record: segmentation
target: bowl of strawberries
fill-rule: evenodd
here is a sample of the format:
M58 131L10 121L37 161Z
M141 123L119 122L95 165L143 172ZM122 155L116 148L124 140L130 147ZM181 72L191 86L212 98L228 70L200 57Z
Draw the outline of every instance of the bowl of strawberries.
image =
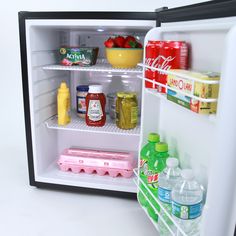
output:
M141 43L137 41L135 37L129 35L125 37L121 36L111 37L107 39L104 43L104 44L106 48L106 56L109 63L115 68L132 68L136 67L138 63L142 61L143 53L143 47Z

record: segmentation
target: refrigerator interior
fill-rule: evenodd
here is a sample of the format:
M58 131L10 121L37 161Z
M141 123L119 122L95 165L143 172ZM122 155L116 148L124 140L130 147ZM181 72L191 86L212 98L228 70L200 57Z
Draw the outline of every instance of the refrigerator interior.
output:
M168 142L170 155L179 158L181 168L192 168L195 174L197 181L203 185L206 195L204 213L209 215L207 220L202 222L202 228L206 229L209 226L212 230L215 224L211 220L214 214L214 209L210 205L212 206L213 195L217 194L214 189L212 182L209 188L208 181L210 177L216 181L219 173L215 171L222 165L221 157L216 152L216 145L219 144L217 135L218 126L221 121L223 110L226 104L221 101L227 94L221 90L225 80L229 80L226 75L226 68L224 63L228 60L225 53L228 46L226 42L229 31L236 23L236 17L218 19L194 21L174 23L163 23L160 28L155 28L149 31L145 39L145 45L150 40L182 40L187 42L190 47L190 70L201 71L212 71L221 73L220 90L217 114L205 115L197 114L179 105L167 100L165 96L160 95L155 90L143 89L141 132L141 136L140 149L146 143L147 137L149 132L159 132L162 141ZM177 224L180 235L186 235ZM211 198L208 199L207 190L211 187L210 192ZM158 225L153 220L153 222L158 231ZM143 75L143 81L145 81L144 74ZM210 234L201 234L205 236ZM209 228L208 232L211 232Z
M84 84L101 84L105 94L120 91L133 91L138 93L139 97L139 106L141 106L142 81L136 76L142 74L142 69L138 68L127 70L117 70L113 69L106 63L104 47L103 43L108 37L116 35L134 35L143 43L146 33L157 24L153 21L115 20L26 20L26 31L29 93L34 165L35 180L40 182L101 189L129 192L137 192L136 188L131 178L124 178L119 176L114 178L107 175L101 176L94 174L89 175L84 173L77 174L60 171L56 162L60 154L65 148L74 147L88 148L106 150L127 151L134 152L137 160L140 137L140 126L130 131L126 131L118 129L113 121L108 120L105 126L101 128L86 127L84 119L82 120L75 115L76 101L76 86ZM94 67L79 68L79 70L59 65L59 58L58 49L62 46L78 46L99 47L99 54L97 63ZM56 96L58 87L62 81L66 81L70 89L71 96L72 122L67 126L63 127L59 127L56 122L57 106Z

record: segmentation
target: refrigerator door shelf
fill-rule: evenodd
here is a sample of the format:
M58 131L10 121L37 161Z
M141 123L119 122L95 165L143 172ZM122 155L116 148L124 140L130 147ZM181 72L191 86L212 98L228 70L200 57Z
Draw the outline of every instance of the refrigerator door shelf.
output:
M157 71L168 75L172 75L177 76L186 80L196 82L194 81L199 82L203 84L218 84L221 82L218 80L207 80L197 79L199 78L189 76L180 72L177 72L172 70L168 70L160 69L155 67L149 66L145 64L141 63L137 64L142 67ZM162 84L159 85L164 87L166 87ZM145 77L144 79L146 79Z
M114 120L110 120L108 116L107 119L105 126L101 127L95 127L87 126L84 119L79 118L76 114L72 113L71 117L71 121L68 125L62 126L58 125L57 121L57 117L56 115L52 117L45 121L47 128L52 129L66 130L87 132L105 134L103 133L118 135L135 136L139 136L140 134L140 126L139 124L136 128L129 130L124 130L117 127Z
M217 122L216 121L216 114L203 115L199 114L187 109L182 106L180 106L167 99L167 95L165 94L160 93L153 89L150 89L146 88L145 87L144 92L152 95L162 100L163 101L170 103L174 105L180 109L186 111L188 113L192 114L194 116L198 116L202 117L203 120L208 120L213 123Z
M138 191L142 193L146 200L152 208L157 215L160 213L156 210L148 197L149 196L146 196L144 192L140 187L139 189L139 185L138 182L136 178L134 178L133 181L134 182L136 187L137 187ZM159 228L157 222L156 222L150 217L148 213L147 208L143 207L140 203L139 201L139 203L140 205L143 210L147 216L154 226L159 233Z
M187 236L187 235L179 225L172 217L171 215L162 204L160 200L155 197L148 187L139 176L138 171L138 169L134 169L134 173L136 177L135 179L134 177L134 182L136 185L138 189L143 195L149 204L153 209L158 216L158 221L160 221L161 219L162 222L166 227L169 231L171 235L177 235L174 233L178 231L178 235L183 236ZM149 196L151 196L152 199L154 199L155 203L159 205L161 210L164 211L165 215L168 217L168 221L172 221L171 222L172 226L172 228L170 228L170 222L168 224L162 216L159 211L156 210L153 204L150 200L150 197L146 196L146 195L142 188L140 187L141 185L145 187L146 191L147 191ZM146 208L142 207L146 213L148 217L154 225L157 230L159 231L158 222L155 222L149 215Z
M187 96L194 99L199 101L201 102L212 103L217 102L217 99L213 98L203 98L196 96L193 95L185 92L183 92L167 85L165 85L161 83L154 81L151 80L144 77L139 76L139 78L144 79L142 80L148 81L152 83L171 90L179 93L185 96ZM203 81L202 83L204 83Z

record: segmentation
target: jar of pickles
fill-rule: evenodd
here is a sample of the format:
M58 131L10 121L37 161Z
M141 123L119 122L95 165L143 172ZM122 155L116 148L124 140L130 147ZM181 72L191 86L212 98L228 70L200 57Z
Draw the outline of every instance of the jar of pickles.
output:
M138 118L138 106L137 97L135 93L129 92L119 92L117 93L116 108L116 125L121 129L132 129L136 127L137 126Z

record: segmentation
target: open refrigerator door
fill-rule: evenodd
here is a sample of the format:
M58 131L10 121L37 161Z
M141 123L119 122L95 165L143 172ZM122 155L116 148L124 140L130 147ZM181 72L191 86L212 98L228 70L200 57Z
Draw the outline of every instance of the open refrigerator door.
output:
M206 84L219 84L219 98L204 98L190 92L174 88L170 85L169 80L164 84L159 81L153 81L145 77L145 70L150 69L169 76L177 78L186 84L196 85L199 81L196 77L187 74L183 71L176 71L157 63L149 64L144 54L143 64L139 64L144 68L143 76L139 78L143 79L141 134L140 151L148 141L148 134L154 132L159 134L162 142L169 143L169 156L178 158L181 169L191 168L198 183L200 183L204 192L202 214L197 232L189 231L173 217L173 207L170 212L149 187L148 180L144 181L140 176L140 166L135 172L137 178L135 182L139 191L146 199L147 205L152 208L157 216L158 221L153 220L146 207L141 205L159 232L160 221L167 229L167 235L201 235L205 236L214 235L220 236L225 235L229 236L233 234L235 226L235 217L234 213L235 205L235 185L233 181L236 177L235 164L235 157L236 149L234 143L236 136L236 129L235 120L236 112L233 99L234 90L236 86L234 62L236 34L236 17L228 17L216 19L205 19L201 16L199 20L193 20L194 16L193 11L199 8L185 9L181 8L175 12L176 20L180 20L179 13L190 11L186 14L191 15L190 21L173 22L171 11L163 11L163 22L160 27L150 30L145 37L145 46L151 41L185 41L189 47L189 70L200 72L213 72L220 75L220 80L205 81ZM168 92L170 91L179 92L182 96L205 103L217 103L217 114L200 114L193 111L182 104L168 98ZM226 5L230 15L235 7L235 3ZM167 94L157 92L156 85L166 89ZM154 88L147 88L147 82L152 83ZM220 17L226 16L218 11ZM159 213L164 211L164 216ZM197 19L199 13L195 13Z

